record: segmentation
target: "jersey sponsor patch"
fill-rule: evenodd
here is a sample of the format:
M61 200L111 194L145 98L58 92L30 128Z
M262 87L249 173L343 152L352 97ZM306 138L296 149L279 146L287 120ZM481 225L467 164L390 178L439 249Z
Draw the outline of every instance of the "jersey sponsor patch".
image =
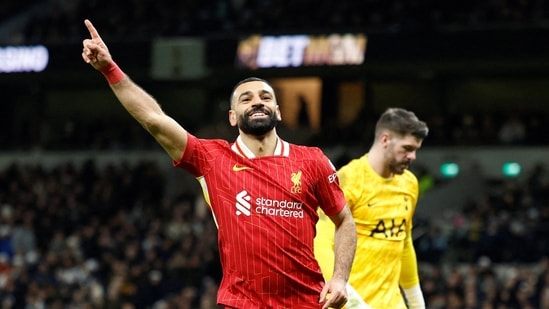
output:
M273 216L303 218L304 216L303 203L285 200L279 200L262 197L253 198L246 190L243 190L236 195L235 207L237 216L243 215L250 216L253 214Z

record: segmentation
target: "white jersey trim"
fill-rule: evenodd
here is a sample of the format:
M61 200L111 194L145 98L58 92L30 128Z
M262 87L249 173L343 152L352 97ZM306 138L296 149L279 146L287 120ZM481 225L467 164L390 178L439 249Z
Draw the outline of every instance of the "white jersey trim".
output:
M256 158L255 154L246 146L242 140L241 136L239 135L236 140L231 147L233 151L241 156L249 159ZM290 150L289 143L277 137L277 144L275 148L274 155L277 156L283 156L288 157Z

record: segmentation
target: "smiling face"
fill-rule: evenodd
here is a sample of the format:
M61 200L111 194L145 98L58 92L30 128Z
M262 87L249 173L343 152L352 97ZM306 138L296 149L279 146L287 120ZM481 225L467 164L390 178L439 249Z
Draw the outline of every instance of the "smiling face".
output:
M263 81L256 81L252 81L243 83L236 87L231 98L231 109L229 112L229 121L232 126L237 126L242 133L259 136L262 136L272 130L281 119L280 113L272 87Z

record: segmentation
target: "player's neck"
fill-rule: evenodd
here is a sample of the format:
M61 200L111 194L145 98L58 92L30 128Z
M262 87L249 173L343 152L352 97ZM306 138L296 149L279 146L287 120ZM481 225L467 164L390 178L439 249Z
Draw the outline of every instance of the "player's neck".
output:
M258 136L246 134L241 133L240 135L243 143L249 150L253 152L256 157L274 155L278 140L278 138L275 129L263 136Z
M388 168L387 167L384 160L383 153L382 151L376 150L375 146L369 150L367 158L370 165L375 172L380 176L384 178L389 179L393 177L394 175L392 171Z

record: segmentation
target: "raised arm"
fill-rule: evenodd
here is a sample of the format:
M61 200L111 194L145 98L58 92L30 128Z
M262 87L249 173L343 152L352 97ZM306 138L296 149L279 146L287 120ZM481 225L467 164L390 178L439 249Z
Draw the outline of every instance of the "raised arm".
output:
M83 49L82 56L85 62L90 64L94 68L102 73L106 78L112 90L120 102L133 118L137 120L157 141L173 160L179 160L186 146L187 140L187 133L182 126L178 124L175 120L164 113L160 106L154 98L134 82L126 75L122 71L113 60L111 55L106 45L101 38L98 32L89 20L85 20L84 22L90 34L90 38L83 40Z

